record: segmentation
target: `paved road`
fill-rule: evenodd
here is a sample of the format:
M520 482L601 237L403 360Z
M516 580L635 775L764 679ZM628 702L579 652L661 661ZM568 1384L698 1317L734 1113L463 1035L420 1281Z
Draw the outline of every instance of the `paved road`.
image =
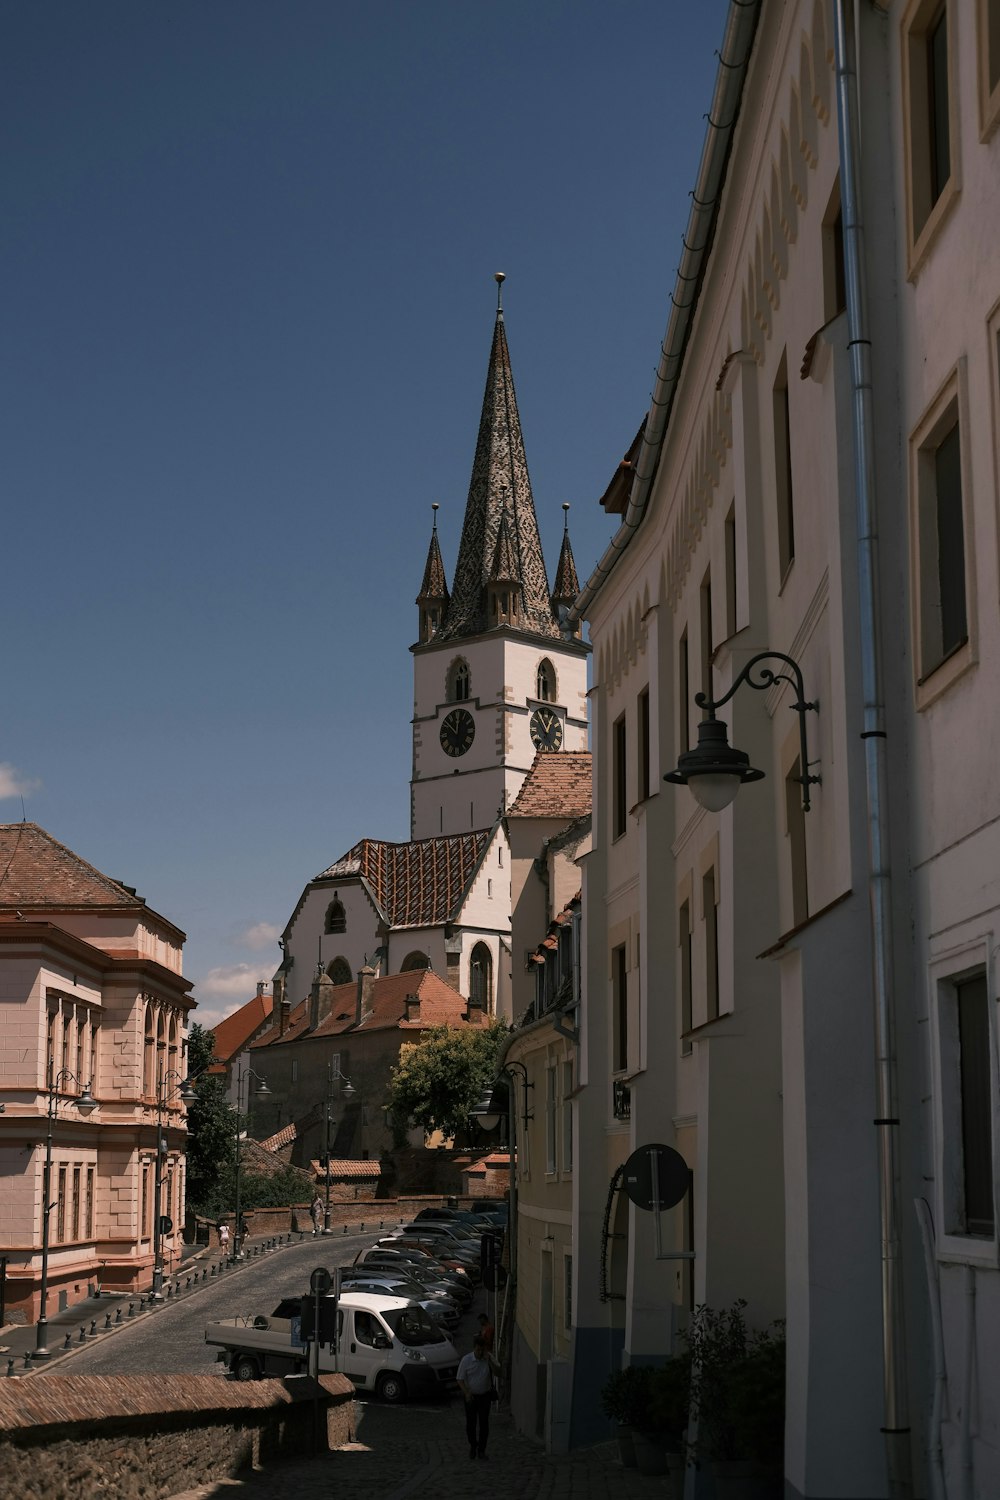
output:
M348 1263L377 1237L368 1232L364 1235L333 1236L319 1240L310 1239L281 1248L224 1273L182 1297L94 1339L64 1359L55 1360L40 1369L66 1374L169 1374L226 1372L217 1361L218 1350L204 1342L205 1325L211 1320L243 1314L269 1313L284 1295L300 1295L308 1288L309 1272L320 1263L331 1267Z

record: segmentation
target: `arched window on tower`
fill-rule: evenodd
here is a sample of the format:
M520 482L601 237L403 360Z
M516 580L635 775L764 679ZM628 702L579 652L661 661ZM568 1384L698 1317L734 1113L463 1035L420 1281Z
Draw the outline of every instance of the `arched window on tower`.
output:
M333 984L337 985L348 984L354 980L351 967L346 958L341 955L333 959L327 966L326 973Z
M419 950L414 950L407 954L402 963L400 969L401 973L419 970L426 970L430 968L430 962L427 954Z
M447 701L464 701L470 698L471 678L468 663L462 658L456 658L449 669L447 685Z
M548 659L543 659L538 666L536 676L536 698L545 702L556 702L556 684L554 668Z
M490 1013L492 1009L492 955L488 946L483 943L477 943L471 952L470 967L470 990L469 995L470 1005L478 1008L485 1013Z
M342 903L335 897L327 909L324 930L326 934L346 933L346 912Z

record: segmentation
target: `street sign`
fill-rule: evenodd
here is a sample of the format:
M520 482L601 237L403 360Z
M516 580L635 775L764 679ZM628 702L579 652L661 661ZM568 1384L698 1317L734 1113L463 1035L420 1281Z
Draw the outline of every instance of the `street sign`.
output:
M160 1234L169 1234L173 1228L173 1221L171 1217L167 1215L161 1215L159 1222Z
M690 1185L691 1172L683 1157L674 1149L659 1143L653 1143L636 1149L626 1161L624 1169L624 1186L630 1200L645 1212L672 1208L682 1201Z
M325 1266L318 1266L312 1272L310 1278L310 1291L315 1295L325 1295L329 1292L332 1282L331 1274Z

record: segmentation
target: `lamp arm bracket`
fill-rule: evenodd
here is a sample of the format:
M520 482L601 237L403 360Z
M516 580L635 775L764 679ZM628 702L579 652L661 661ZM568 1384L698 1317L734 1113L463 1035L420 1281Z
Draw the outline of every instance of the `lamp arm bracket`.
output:
M695 695L695 703L703 709L708 717L715 718L716 710L728 703L745 681L752 689L765 691L777 682L784 682L793 688L797 695L797 701L790 706L797 712L818 711L819 705L818 700L806 701L804 693L804 683L801 669L794 659L781 652L769 651L756 654L743 667L725 694L718 699L712 700L702 691ZM768 661L783 662L790 670L792 675L760 665ZM755 669L758 675L754 678Z

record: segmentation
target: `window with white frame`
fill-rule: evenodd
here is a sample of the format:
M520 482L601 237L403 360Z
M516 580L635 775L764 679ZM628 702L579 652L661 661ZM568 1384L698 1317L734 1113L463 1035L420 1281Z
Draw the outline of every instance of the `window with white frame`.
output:
M993 1160L993 1099L995 1094L990 996L985 965L939 979L937 985L941 1104L942 1206L944 1234L962 1237L993 1239L995 1231L995 1198Z
M560 1106L561 1110L561 1163L563 1171L568 1172L573 1168L573 1129L572 1106L573 1082L573 1060L564 1060L561 1065L562 1080Z
M963 448L964 364L952 374L911 437L911 524L914 583L914 630L920 688L948 662L954 671L961 670L970 658L970 551L966 521L970 502L963 479ZM943 687L952 677L948 671L940 679Z
M546 1171L553 1174L557 1169L557 1111L558 1107L557 1088L557 1070L555 1064L549 1064L546 1069L545 1115L546 1133Z
M957 113L955 91L955 23L958 0L912 0L902 20L902 48L907 215L910 273L915 272L929 243L958 190Z

